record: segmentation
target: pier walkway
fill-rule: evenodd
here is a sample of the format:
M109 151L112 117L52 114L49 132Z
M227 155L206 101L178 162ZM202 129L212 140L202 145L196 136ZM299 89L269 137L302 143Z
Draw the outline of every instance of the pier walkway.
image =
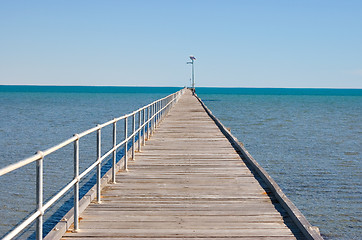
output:
M275 198L261 178L247 167L241 157L202 106L196 97L192 96L191 91L186 91L157 129L140 152L136 153L136 161L129 161L128 172L120 172L117 176L115 184L108 184L102 191L102 204L92 202L80 216L80 230L74 233L71 228L66 232L62 239L154 239L244 239L304 239L303 235L287 213Z

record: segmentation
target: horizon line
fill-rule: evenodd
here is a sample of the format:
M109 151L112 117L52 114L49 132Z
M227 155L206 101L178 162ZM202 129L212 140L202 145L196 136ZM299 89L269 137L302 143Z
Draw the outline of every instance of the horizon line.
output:
M55 85L49 84L0 84L0 86L24 86L45 87L169 87L182 88L187 86L180 87L182 86L175 86L161 85L157 86L145 85L59 85L53 84ZM244 86L200 86L194 88L201 88L234 88L232 89L239 88L245 88L264 89L345 89L362 90L362 88L344 87L272 87L268 86L266 87Z

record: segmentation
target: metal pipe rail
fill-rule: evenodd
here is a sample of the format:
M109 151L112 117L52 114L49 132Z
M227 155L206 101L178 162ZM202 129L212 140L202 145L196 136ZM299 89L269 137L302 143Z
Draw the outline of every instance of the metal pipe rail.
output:
M135 159L135 153L136 149L135 137L138 136L138 151L141 151L141 147L150 136L158 124L184 92L184 88L177 92L155 101L128 114L114 119L78 134L44 151L39 151L34 155L16 163L0 169L0 176L4 175L29 164L36 161L36 200L37 208L34 213L29 216L12 230L4 236L3 240L8 240L14 238L28 226L36 220L36 239L43 239L43 216L46 210L50 207L73 187L74 189L74 231L79 230L79 184L80 180L97 167L97 191L96 198L98 202L101 202L101 164L105 159L113 154L112 171L112 182L115 183L116 165L116 153L120 147L124 147L124 153L123 170L127 171L128 155L128 143L132 140L131 153L132 159ZM74 176L73 180L57 193L47 202L43 204L43 161L46 156L72 143L74 144ZM79 175L79 142L82 137L97 131L97 160ZM101 157L101 129L112 124L113 126L113 147ZM117 122L124 120L124 140L117 144L116 138ZM128 119L132 118L132 133L128 136ZM138 115L138 126L136 130L136 115Z

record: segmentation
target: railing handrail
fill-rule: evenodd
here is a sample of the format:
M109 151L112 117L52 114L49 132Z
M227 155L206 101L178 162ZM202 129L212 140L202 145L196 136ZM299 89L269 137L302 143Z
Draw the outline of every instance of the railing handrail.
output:
M134 111L130 113L101 124L77 134L78 136L74 136L58 144L43 151L39 151L35 154L32 156L19 161L19 162L12 164L8 165L8 166L1 169L0 170L0 176L1 176L25 166L46 156L79 139L87 135L107 126L115 122L117 122L124 119L134 115L143 110L156 103L168 98L169 97L177 93L177 92L157 100Z
M113 174L115 175L116 151L123 146L125 150L124 157L124 170L127 170L127 146L129 141L132 140L132 156L134 159L135 143L135 138L138 133L138 149L140 150L142 140L144 146L145 138L145 133L149 137L150 132L154 130L158 123L169 109L176 102L183 93L184 89L178 91L163 98L156 100L151 103L140 108L130 113L114 119L82 132L58 144L43 151L39 151L35 154L16 163L12 164L0 169L0 176L4 175L36 161L37 163L37 208L34 213L29 216L17 226L4 236L3 240L12 239L29 225L37 219L37 239L42 239L43 232L42 229L44 212L74 186L74 197L74 205L74 226L76 231L78 228L78 223L79 205L79 181L98 165L97 180L97 199L100 203L100 193L101 163L113 153ZM74 143L74 178L64 187L60 190L49 200L44 205L43 200L43 159L48 155L72 143ZM97 160L79 175L79 140L83 137L97 131ZM117 144L116 141L111 149L101 156L100 146L101 136L101 129L112 124L113 124L113 139L116 140L116 123L125 119L125 135L123 141ZM133 119L132 123L133 129L130 135L127 134L128 125L126 120L131 117ZM136 128L135 117L138 113L139 122L137 130ZM115 176L113 176L113 182L115 182ZM147 120L146 117L146 109L147 111Z

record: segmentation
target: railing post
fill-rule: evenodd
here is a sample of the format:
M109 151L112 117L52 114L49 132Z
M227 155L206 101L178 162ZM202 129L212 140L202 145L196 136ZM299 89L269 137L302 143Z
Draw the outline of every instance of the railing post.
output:
M170 106L167 106L168 101L166 98L164 101L164 115L165 117L168 111L168 107Z
M153 110L154 105L152 103L151 108L151 113L150 128L150 137L153 133L153 118L154 120L153 115L154 108Z
M152 104L151 107L151 114L150 129L150 135L154 134L153 133L153 129L154 129L153 125L154 117L154 104Z
M143 143L145 143L142 145L145 145L147 138L147 132L146 128L147 124L146 125L147 121L147 108L144 108L144 120L143 118L144 123L143 132L144 136L143 140L144 139Z
M133 114L132 123L132 136L133 134L132 141L132 160L135 160L135 138L136 124L135 113Z
M161 100L160 103L160 124L162 122L163 116L163 108L162 110L163 106L163 100Z
M116 139L117 141L116 134L117 127L117 123L116 120L113 124L113 150L114 148L113 153L113 157L112 174L112 181L115 185L116 181L116 155L117 151L116 146L117 144Z
M74 232L75 232L79 230L79 178L78 180L79 172L79 139L78 134L73 135L77 137L77 138L74 142L74 179L77 179L77 181L74 186Z
M147 139L150 139L151 127L151 106L148 107L148 112L147 116L148 116L147 132Z
M156 111L157 113L156 103L154 103L153 106L153 133L155 131L156 125Z
M170 99L167 99L166 104L167 105L166 109L166 113L167 115L170 110L170 108L171 104L172 104Z
M36 173L37 179L36 190L37 194L36 198L37 204L37 208L40 213L40 214L37 219L36 228L36 238L37 240L41 240L43 236L43 214L44 214L42 209L43 205L43 160L44 156L42 152L41 151L37 152L41 154L41 158L36 162Z
M157 127L159 123L161 118L161 101L158 102L158 107L157 122Z
M142 110L140 110L139 113L139 123L138 127L139 131L138 132L138 152L141 152L141 130L142 132L141 125L142 125L141 121L142 123L141 118L141 114Z
M97 166L97 202L100 203L101 203L101 162L99 162ZM101 129L98 129L97 132L97 159L98 161L101 157Z
M147 130L148 125L147 121L148 117L148 108L149 107L145 108L145 143L148 139L148 128Z
M128 129L127 116L124 120L124 135L126 142L125 140L124 147L124 171L128 171L128 157L127 150L128 140L127 142L128 134Z
M156 102L156 107L155 122L155 128L157 128L158 120L158 114L159 106L159 102Z
M159 104L159 113L158 116L159 114L158 119L158 125L160 123L161 117L161 102L160 100L158 106Z
M157 114L157 102L155 102L154 105L154 123L153 121L154 128L154 132L156 128L157 115L156 112Z
M145 116L146 110L144 107L143 112L143 126L144 124L143 129L143 147L145 144L146 139L145 136L145 131L146 123L145 125L146 119L146 114Z
M159 102L158 100L156 107L157 105L157 109L156 120L156 127L157 127L159 119Z

